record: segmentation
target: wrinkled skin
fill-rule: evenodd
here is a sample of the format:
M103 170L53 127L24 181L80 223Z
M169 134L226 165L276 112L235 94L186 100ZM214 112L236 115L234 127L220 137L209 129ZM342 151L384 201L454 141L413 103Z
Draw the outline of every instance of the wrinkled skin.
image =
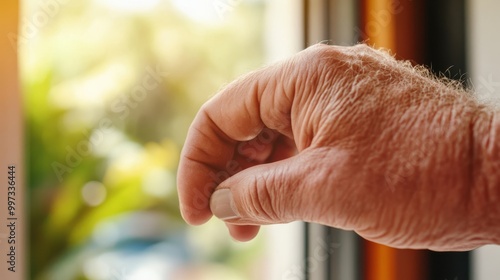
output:
M468 250L486 244L499 243L500 227L499 211L500 179L499 148L495 141L499 125L498 112L476 103L469 94L455 86L438 81L425 72L393 59L390 55L363 45L344 47L318 45L301 52L288 60L249 74L230 84L202 107L190 128L181 157L178 174L178 184L182 215L189 224L198 225L207 221L214 214L225 221L233 238L243 241L253 239L261 225L303 220L355 231L366 239L400 248L427 248L435 250ZM234 212L230 217L216 209L224 204ZM224 200L214 198L225 189L231 190Z

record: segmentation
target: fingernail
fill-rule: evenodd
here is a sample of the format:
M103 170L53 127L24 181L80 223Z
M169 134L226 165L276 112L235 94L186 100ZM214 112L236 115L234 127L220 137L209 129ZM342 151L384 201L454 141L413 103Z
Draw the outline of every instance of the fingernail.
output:
M211 209L213 214L217 217L222 220L228 220L236 218L239 216L234 205L234 202L231 191L228 189L222 189L214 192L211 197L210 204Z

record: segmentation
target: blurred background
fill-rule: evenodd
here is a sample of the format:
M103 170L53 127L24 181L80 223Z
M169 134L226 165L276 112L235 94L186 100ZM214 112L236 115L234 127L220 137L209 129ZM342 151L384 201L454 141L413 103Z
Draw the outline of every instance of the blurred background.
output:
M343 45L351 45L361 41L391 50L398 59L407 59L416 64L424 64L438 74L459 80L476 91L483 100L500 100L499 39L495 28L500 4L492 0L212 0L25 0L21 2L19 33L12 43L18 45L21 85L24 98L26 137L25 146L30 215L29 237L30 247L30 279L42 280L165 279L209 280L214 279L302 279L313 280L384 279L493 279L500 274L498 263L500 252L499 246L488 246L472 252L439 253L422 250L397 250L363 240L355 234L318 225L297 223L266 227L256 240L248 243L232 242L223 223L214 219L202 227L188 227L179 214L175 182L178 158L188 127L201 104L237 76L288 56L310 45L323 41Z
M180 151L188 128L200 105L225 84L242 74L257 68L269 60L265 50L264 18L267 4L263 1L103 0L87 1L65 0L39 1L27 0L22 2L19 43L22 90L24 94L26 114L28 169L28 185L30 193L30 251L31 279L149 279L265 279L267 255L264 248L266 232L250 243L232 242L223 223L213 220L202 227L187 227L180 217L176 189L176 170Z

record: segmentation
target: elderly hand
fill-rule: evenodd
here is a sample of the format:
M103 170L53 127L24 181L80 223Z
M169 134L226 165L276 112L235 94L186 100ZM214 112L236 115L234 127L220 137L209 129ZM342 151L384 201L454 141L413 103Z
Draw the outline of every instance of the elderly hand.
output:
M202 107L191 126L182 153L178 173L178 185L182 216L189 224L198 225L207 221L213 214L226 222L232 236L241 241L252 239L261 225L302 220L355 231L364 238L395 247L443 250L465 250L500 241L500 174L499 119L496 112L478 104L472 97L455 85L438 81L425 71L397 61L384 52L362 45L347 47L317 45L303 51L286 61L249 74L230 84Z

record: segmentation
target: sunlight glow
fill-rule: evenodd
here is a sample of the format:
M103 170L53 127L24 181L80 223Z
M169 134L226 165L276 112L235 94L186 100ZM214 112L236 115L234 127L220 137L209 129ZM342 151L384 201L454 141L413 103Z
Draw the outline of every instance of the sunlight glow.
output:
M119 10L129 12L141 12L148 11L156 7L156 6L159 2L159 0L107 0L103 1L95 1L102 4L109 8L116 10Z
M90 206L97 206L99 205L105 200L107 192L106 189L102 183L94 181L90 182L89 182L83 186L82 191L82 197L85 202Z
M219 1L194 0L172 0L174 7L191 19L195 21L202 22L216 22L222 20L226 13L218 12L216 3ZM231 5L227 7L230 11L235 8ZM237 0L233 2L238 2Z

